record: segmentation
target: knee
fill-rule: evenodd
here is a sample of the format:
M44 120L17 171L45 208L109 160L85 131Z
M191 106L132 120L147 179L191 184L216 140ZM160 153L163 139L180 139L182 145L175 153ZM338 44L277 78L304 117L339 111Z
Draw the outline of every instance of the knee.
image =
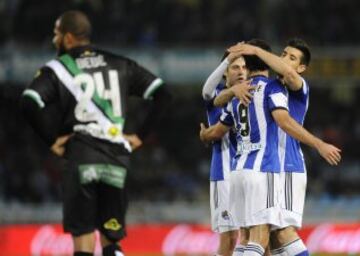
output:
M231 233L229 235L227 242L227 250L230 254L228 255L232 255L232 253L236 245L238 236L238 232L236 231L231 231Z
M249 241L249 230L247 229L241 228L239 234L239 243L242 245L246 246Z
M257 226L250 229L250 242L254 242L259 244L260 245L264 248L265 248L268 246L269 242L270 230L268 225L259 225L261 226Z
M229 244L230 242L229 247L231 251L231 253L234 249L236 245L238 237L238 233L237 231L235 232L236 231L232 232L231 236L230 237Z
M239 232L235 231L229 231L231 232L224 233L220 235L220 242L219 253L222 255L232 255L234 249L236 245L238 235L236 234Z
M95 233L93 232L89 233L88 233L76 236L75 235L71 235L73 236L74 250L76 252L93 252L95 248Z
M269 236L262 236L259 240L258 242L264 249L268 247L269 243Z
M299 237L295 228L293 227L289 227L282 229L275 232L275 236L272 240L278 245L278 247L282 246L299 238Z

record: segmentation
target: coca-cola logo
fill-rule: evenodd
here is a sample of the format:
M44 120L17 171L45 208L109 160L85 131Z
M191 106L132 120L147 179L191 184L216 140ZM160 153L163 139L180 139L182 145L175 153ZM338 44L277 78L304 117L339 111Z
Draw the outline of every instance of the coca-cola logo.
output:
M177 225L171 230L165 238L162 247L162 253L169 256L174 255L179 253L194 254L210 254L215 252L217 248L219 243L219 239L218 235L207 230L203 231L199 231L195 230L189 225Z
M360 226L353 227L339 228L335 225L329 224L322 224L315 228L310 234L306 242L309 251L314 252L345 253L343 252L352 253L360 253Z
M40 228L34 236L32 240L30 245L31 255L35 256L48 255L58 256L62 255L72 255L73 251L73 243L70 235L59 232L51 225L45 225ZM100 256L101 250L99 239L99 235L96 231L96 254Z

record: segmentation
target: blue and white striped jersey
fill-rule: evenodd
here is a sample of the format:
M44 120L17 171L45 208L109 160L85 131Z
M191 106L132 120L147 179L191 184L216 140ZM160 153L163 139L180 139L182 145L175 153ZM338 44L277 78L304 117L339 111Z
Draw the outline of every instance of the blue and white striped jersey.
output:
M299 141L288 135L281 129L279 127L279 152L281 161L282 171L289 172L305 172L305 163L303 155ZM309 102L309 86L303 78L303 85L301 90L294 92L289 90L288 102L289 108L289 112L292 118L296 120L299 124L303 125L307 111Z
M210 171L210 180L215 181L227 179L230 172L231 163L231 159L235 156L236 152L236 136L234 132L230 130L221 140L213 142L212 147L212 155ZM223 84L219 84L216 88L214 95L210 101L206 101L206 106L209 126L214 125L219 121L222 112L222 108L215 107L213 104L213 101L218 94L224 89L226 88Z
M241 103L239 99L235 98L230 102L221 117L221 122L229 126L235 126L237 133L237 153L232 162L232 170L237 170L246 169L265 172L280 172L280 161L278 151L279 140L278 139L278 127L273 118L271 112L276 109L281 108L288 109L288 97L286 88L277 80L273 80L263 76L257 76L252 78L251 86L256 87L253 93L253 99L247 108Z

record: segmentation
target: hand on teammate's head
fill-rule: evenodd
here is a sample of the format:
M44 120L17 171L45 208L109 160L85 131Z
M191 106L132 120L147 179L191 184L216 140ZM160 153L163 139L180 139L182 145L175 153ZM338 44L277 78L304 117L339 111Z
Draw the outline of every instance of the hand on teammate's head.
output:
M243 55L255 55L256 53L257 47L255 46L244 43L239 43L229 48L228 51L231 53L237 53Z
M238 52L230 52L227 58L229 63L231 63L238 58L242 56L242 54Z

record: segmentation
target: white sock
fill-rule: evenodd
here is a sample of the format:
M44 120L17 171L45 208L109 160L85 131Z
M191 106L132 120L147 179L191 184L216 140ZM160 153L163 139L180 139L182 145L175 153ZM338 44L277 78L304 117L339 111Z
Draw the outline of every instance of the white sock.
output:
M233 256L243 256L245 248L245 246L240 244L237 244L232 255Z
M274 256L287 256L287 253L284 247L280 247L280 248L272 250L271 251L271 255Z
M303 256L304 255L309 255L306 247L302 240L299 238L289 243L283 247L285 250L287 254L287 255L291 256L295 256L299 255Z
M258 244L253 242L249 242L245 248L245 250L243 256L263 256L265 251L265 250L262 246Z

